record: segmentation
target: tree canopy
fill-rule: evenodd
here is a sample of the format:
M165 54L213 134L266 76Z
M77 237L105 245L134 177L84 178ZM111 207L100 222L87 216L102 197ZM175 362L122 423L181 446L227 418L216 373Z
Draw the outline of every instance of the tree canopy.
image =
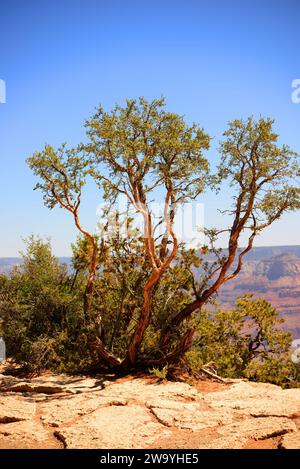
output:
M287 146L279 144L279 136L273 131L274 123L270 118L235 120L228 125L219 148L220 163L216 173L212 172L205 153L210 147L210 137L198 124L186 124L184 117L166 110L164 99L148 100L127 100L124 107L116 105L109 113L99 106L94 116L86 122L87 141L70 150L63 144L57 151L49 145L29 158L27 163L40 180L36 187L42 191L45 204L51 209L58 205L72 214L75 225L85 240L86 254L80 259L86 259L87 277L84 307L85 316L98 306L95 290L98 271L113 272L115 279L120 277L121 294L112 313L104 309L98 318L103 333L95 338L94 345L100 359L114 367L118 366L126 369L151 363L159 366L176 361L194 344L196 331L194 317L201 314L205 306L213 300L224 283L236 277L241 270L244 256L251 250L256 237L285 213L299 209L300 200L298 155ZM142 217L142 229L136 233L136 240L128 239L121 245L127 257L121 262L117 233L105 237L88 231L81 225L79 210L83 188L87 175L94 180L108 206L101 222L106 227L109 208L114 208L119 194L125 196L132 211ZM197 251L179 242L174 223L178 207L199 199L205 190L216 190L224 183L232 193L233 203L227 211L231 221L226 229L205 229L207 243ZM105 331L109 315L114 315L115 324L124 312L126 283L131 278L127 271L130 262L134 264L139 282L130 286L130 296L135 305L129 314L124 330L127 335L124 346L115 357L113 343L116 333L107 342ZM162 303L159 315L156 308L156 300L165 287L167 278L174 287L174 277L178 283L177 301L171 310ZM216 243L222 231L228 234L226 250L217 249ZM152 200L162 201L163 208L160 217L153 215ZM155 338L152 352L144 345L151 330ZM241 236L247 234L246 247L240 247Z

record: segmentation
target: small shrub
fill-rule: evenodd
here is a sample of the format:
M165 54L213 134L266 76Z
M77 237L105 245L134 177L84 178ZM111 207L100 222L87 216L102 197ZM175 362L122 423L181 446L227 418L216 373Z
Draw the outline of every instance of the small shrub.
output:
M224 377L235 378L247 378L254 381L260 381L289 386L297 381L297 374L295 365L291 362L290 351L292 338L290 334L283 331L280 327L283 321L271 304L262 298L252 299L252 295L247 295L237 300L236 307L228 311L220 310L214 314L203 312L198 320L197 328L198 340L197 345L191 350L187 352L182 360L182 365L192 374L198 375L205 363L213 362L217 374Z
M155 367L149 370L149 373L159 380L164 382L167 381L168 371L168 365L165 365L164 367L160 369Z

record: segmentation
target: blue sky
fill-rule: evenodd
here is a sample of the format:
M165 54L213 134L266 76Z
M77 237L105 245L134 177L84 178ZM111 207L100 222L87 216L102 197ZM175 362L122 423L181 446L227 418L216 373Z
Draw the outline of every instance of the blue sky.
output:
M59 0L28 1L2 0L0 8L0 79L5 80L7 88L7 103L0 105L0 213L1 217L0 244L0 256L15 256L23 246L22 238L33 233L50 236L57 256L70 254L70 243L77 236L71 218L59 208L51 212L43 206L41 194L32 190L36 181L25 164L25 158L48 142L55 146L65 141L72 145L84 138L83 121L91 115L100 101L106 109L125 99L142 95L149 99L165 95L170 110L186 115L187 121L197 121L214 139L210 157L215 162L217 157L215 149L227 122L234 118L263 115L275 118L277 130L283 141L300 153L300 105L293 104L291 98L293 80L300 77L299 31L300 2L296 0L224 1L183 1ZM299 214L288 215L260 237L256 245L299 244L300 220ZM96 224L96 209L100 200L99 193L88 185L82 215L85 224L92 227ZM215 209L230 198L228 194L222 194L219 199L212 195L205 196L205 218L209 224L220 225L220 214Z

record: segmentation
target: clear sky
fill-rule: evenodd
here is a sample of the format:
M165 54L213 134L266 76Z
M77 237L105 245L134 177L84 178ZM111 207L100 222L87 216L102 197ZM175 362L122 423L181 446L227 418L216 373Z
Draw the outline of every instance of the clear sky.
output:
M25 164L25 158L48 142L55 146L65 141L72 145L77 143L84 137L83 122L100 102L107 108L125 99L143 95L149 99L165 95L170 110L185 115L188 121L197 121L210 134L215 137L211 157L215 161L215 149L228 120L253 115L271 116L276 119L276 128L283 141L300 153L300 105L291 103L292 81L300 77L300 0L258 0L246 1L224 0L153 0L149 1L117 0L26 0L0 0L0 79L5 80L7 89L7 103L0 105L0 209L1 220L0 241L0 256L15 256L23 246L22 239L32 233L51 236L56 255L69 255L70 242L75 239L76 233L70 217L58 208L51 212L43 206L41 194L32 190L36 181ZM300 215L295 214L287 216L261 236L257 245L300 244ZM96 208L100 201L98 192L88 186L82 217L88 226L96 225ZM205 219L211 224L219 224L218 202L215 196L206 196L205 201ZM226 200L226 194L222 194L221 201Z

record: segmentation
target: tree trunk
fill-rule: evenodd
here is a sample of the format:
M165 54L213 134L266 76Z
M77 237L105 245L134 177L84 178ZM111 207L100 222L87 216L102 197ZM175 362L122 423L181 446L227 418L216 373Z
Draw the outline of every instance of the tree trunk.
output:
M163 349L167 349L171 334L177 326L179 326L184 319L189 317L196 309L198 309L200 314L201 314L201 310L205 302L198 301L197 303L196 301L189 304L178 313L162 332L161 337L160 344L160 348Z
M184 354L186 352L190 349L193 344L193 339L195 332L195 328L189 328L184 334L181 339L179 343L175 348L175 349L164 356L158 359L154 359L143 362L142 364L147 367L152 366L162 366L170 364L178 361Z
M126 356L123 363L123 367L127 369L136 365L137 360L138 350L141 344L145 332L150 323L151 315L151 302L153 289L163 274L163 270L156 270L150 277L146 283L144 287L144 299L142 311L136 328L131 339Z
M109 367L111 369L116 369L120 368L121 360L118 359L109 352L106 349L102 341L97 337L90 343L90 347L92 351L96 352L97 355L100 363L102 363Z
M94 290L94 285L97 267L98 267L98 248L97 244L93 244L93 251L89 267L89 272L86 286L85 290L84 301L84 315L85 317L88 313L90 309L93 294Z
M154 283L152 286L152 276L147 283L144 288L144 302L142 312L128 348L127 354L125 359L123 363L123 368L127 369L136 365L138 350L140 346L143 339L144 334L150 322L151 312L151 300Z

